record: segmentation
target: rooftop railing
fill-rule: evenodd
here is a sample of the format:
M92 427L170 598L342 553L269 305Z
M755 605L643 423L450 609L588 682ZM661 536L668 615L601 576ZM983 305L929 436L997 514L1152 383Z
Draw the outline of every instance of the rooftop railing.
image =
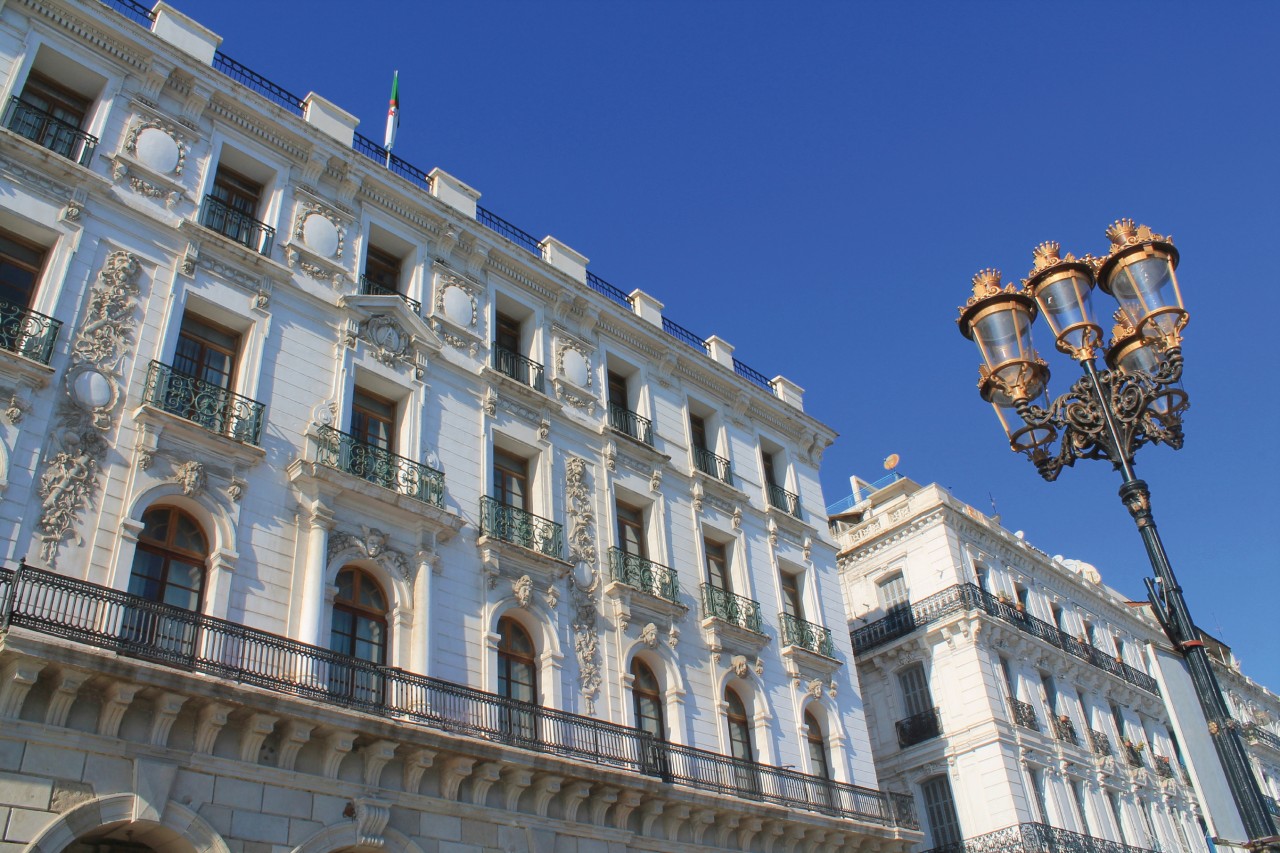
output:
M904 749L917 744L940 736L942 730L939 709L935 707L928 710L897 721L895 725L899 746Z
M390 296L397 297L407 304L412 312L421 315L421 302L395 289L377 283L362 274L360 278L359 291L361 295Z
M503 697L454 683L372 663L223 620L24 565L15 570L0 568L0 631L14 626L133 658L393 720L400 725L419 726L660 779L678 785L855 820L919 829L910 796L831 781L783 768L739 760L687 746L665 743L641 730Z
M223 53L219 51L214 54L213 68L274 103L301 117L305 110L303 99L292 93Z
M541 243L530 234L522 230L483 207L477 206L476 218L479 223L523 248L538 257L542 257Z
M427 466L328 426L319 426L317 440L317 463L345 472L405 496L439 507L443 507L445 484L443 473Z
M866 499L874 492L899 480L904 479L904 475L895 471L890 473L848 496L827 506L825 511L829 515L835 515L851 508Z
M608 552L612 578L637 590L673 603L679 603L679 584L676 570L635 554L629 554L616 547L611 547Z
M1012 604L1003 602L970 582L949 587L919 602L896 609L880 619L863 626L851 632L855 652L860 654L910 633L919 628L961 611L978 610L1008 623L1126 681L1136 687L1158 696L1161 692L1154 678L1090 644L1083 642L1052 625L1025 613Z
M88 166L99 141L95 136L14 95L7 106L2 120L4 126L13 132L51 151L80 165Z
M154 22L155 16L150 8L133 0L98 0L104 4L137 23L149 29Z
M759 603L744 596L738 595L708 583L701 584L703 614L704 618L715 618L757 633L763 633L763 622Z
M733 361L734 372L739 376L772 393L775 391L772 381L767 378L764 374L757 371L747 365L734 356Z
M603 295L629 310L634 310L634 301L630 295L599 277L594 273L588 270L586 276L587 284L590 288Z
M62 323L52 317L0 300L0 348L46 365L50 362L54 346Z
M165 411L192 422L213 433L255 446L260 446L264 405L213 383L202 380L157 361L151 361L143 393L144 401Z
M781 643L784 647L792 645L829 658L835 658L835 649L830 629L785 613L781 613L779 617Z
M563 551L563 528L560 524L541 517L520 508L504 504L486 495L480 498L481 533L557 559L561 558Z
M1015 853L1112 853L1155 853L1147 848L1141 848L1118 842L1066 830L1039 823L1024 823L960 841L931 848L926 853Z
M710 354L710 347L707 341L674 321L664 316L661 321L664 332L694 348L702 351L706 354Z

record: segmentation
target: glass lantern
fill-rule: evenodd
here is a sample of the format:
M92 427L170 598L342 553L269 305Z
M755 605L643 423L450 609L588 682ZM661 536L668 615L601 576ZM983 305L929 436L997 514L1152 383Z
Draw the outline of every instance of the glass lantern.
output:
M1176 248L1166 238L1151 232L1147 226L1133 227L1132 220L1120 220L1107 231L1112 240L1112 251L1102 265L1098 279L1099 287L1118 301L1121 308L1141 335L1159 340L1165 348L1178 346L1187 317L1175 271L1179 258Z

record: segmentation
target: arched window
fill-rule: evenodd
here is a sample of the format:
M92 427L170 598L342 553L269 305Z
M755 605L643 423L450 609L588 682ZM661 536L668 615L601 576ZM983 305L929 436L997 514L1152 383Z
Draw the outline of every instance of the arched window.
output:
M961 843L962 838L949 779L945 775L932 778L922 783L921 788L933 847L939 847Z
M151 601L164 603L198 612L202 603L205 569L208 557L207 540L198 524L186 513L176 507L162 506L148 509L142 517L143 527L136 548L127 592Z
M526 629L516 621L508 617L503 617L498 624L499 639L497 649L498 677L498 692L501 696L532 705L538 701L536 660L534 643ZM515 738L536 739L536 722L535 713L532 709L514 708L503 706L500 721L505 733Z
M804 721L807 731L806 736L811 774L827 781L831 781L830 763L822 730L812 712L806 711L804 715Z
M754 765L755 755L749 723L745 706L737 692L726 686L724 699L727 707L726 716L729 738L730 754L732 758L745 763L735 766L735 776L737 787L748 795L752 795L759 790L759 781Z
M384 665L386 661L387 643L387 609L386 597L381 587L373 577L363 570L355 567L346 567L339 572L336 580L337 592L334 603L330 645L331 650L376 665Z
M666 730L664 721L662 696L659 683L651 668L638 658L633 660L631 667L633 679L632 688L636 727L662 741L666 741Z

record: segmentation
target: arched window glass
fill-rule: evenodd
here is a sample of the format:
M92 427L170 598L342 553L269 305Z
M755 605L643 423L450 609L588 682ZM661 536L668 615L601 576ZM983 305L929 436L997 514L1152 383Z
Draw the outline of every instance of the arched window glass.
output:
M194 611L200 611L203 593L205 569L208 557L207 541L199 525L186 513L175 507L162 506L149 509L143 515L143 529L138 539L129 582L128 592L151 601L160 602Z
M760 782L754 765L755 755L750 728L745 706L737 692L729 687L725 688L726 717L731 757L743 762L752 762L750 766L740 765L735 768L735 778L737 786L745 795L752 796L759 790Z
M499 622L498 628L499 638L497 650L498 674L498 692L502 697L532 704L538 700L535 648L532 640L525 628L513 619L504 616ZM503 707L500 714L500 723L504 733L516 738L536 740L537 730L535 714L532 710Z
M806 711L804 715L804 721L807 731L806 735L811 775L830 781L831 777L830 766L826 745L821 727L811 712Z
M334 603L330 647L333 651L378 665L385 665L387 648L387 599L381 587L373 577L363 570L355 567L346 567L339 572L336 580L337 592Z
M638 658L633 660L631 667L631 673L633 677L632 689L636 724L637 728L652 735L659 740L666 740L666 732L664 720L661 690L658 680L650 667Z

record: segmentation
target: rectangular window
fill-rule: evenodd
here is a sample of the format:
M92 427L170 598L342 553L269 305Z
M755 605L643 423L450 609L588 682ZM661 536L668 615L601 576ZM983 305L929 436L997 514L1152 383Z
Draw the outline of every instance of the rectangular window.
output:
M934 707L928 682L923 664L917 663L907 667L900 672L898 677L906 716L911 717L928 712Z
M240 341L238 334L186 312L183 318L173 365L176 371L227 391L232 387Z
M258 219L263 186L253 179L220 163L216 172L212 186L201 211L201 225L262 254L269 254L274 237L274 230Z
M709 451L711 449L708 445L706 424L704 419L700 416L691 414L689 419L690 421L691 441L695 450Z
M1008 697L1013 700L1017 700L1018 697L1016 684L1008 659L1001 657L999 663L1007 691Z
M370 245L367 251L364 275L367 281L387 290L398 293L401 274L401 259Z
M727 552L726 545L709 540L704 540L704 548L708 583L717 589L728 592L732 592L727 562Z
M32 303L36 287L44 265L46 253L44 249L29 243L8 232L0 231L0 301L20 310L28 309Z
M608 402L612 405L630 410L627 378L613 371L608 371L607 382Z
M528 461L496 449L495 448L493 468L493 496L499 503L527 511L529 510L528 467Z
M77 129L82 129L91 105L91 100L66 88L50 78L36 71L32 71L28 77L21 96L22 100L58 120Z
M1091 827L1082 784L1079 780L1071 780L1070 785L1077 810L1079 814L1080 825L1085 835L1096 835Z
M1035 768L1029 770L1033 791L1042 824L1051 825L1047 802L1046 780L1043 771Z
M884 611L890 611L909 604L909 596L904 576L900 571L895 573L877 583L877 593L881 607Z
M643 510L618 502L616 506L619 547L624 553L642 558L647 558L647 550L644 529Z
M496 331L494 339L495 345L511 353L520 354L521 344L521 335L520 322L507 315L498 312L496 316Z
M783 612L787 615L799 619L804 619L800 590L797 576L783 571L780 576L781 584Z
M761 456L764 479L767 485L773 487L778 486L775 469L775 462L773 454L767 451L761 450Z
M1046 674L1041 673L1040 677L1046 705L1049 712L1055 716L1058 712L1057 710L1058 702L1057 690L1052 677Z
M357 387L354 394L351 423L351 434L358 440L379 449L394 452L396 444L395 425L396 406L394 402Z
M924 782L921 786L933 846L938 847L960 843L962 839L951 788L947 777L939 776Z

